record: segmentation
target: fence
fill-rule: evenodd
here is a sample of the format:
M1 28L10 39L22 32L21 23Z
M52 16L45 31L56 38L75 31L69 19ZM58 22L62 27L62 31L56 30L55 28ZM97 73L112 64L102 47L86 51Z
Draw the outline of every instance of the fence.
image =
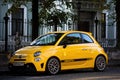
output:
M10 52L11 53L15 51L15 45L14 36L8 36L8 44L7 49L8 47L8 52ZM31 36L21 36L21 47L24 47L30 44L31 40ZM5 51L5 41L0 41L0 53Z
M108 47L112 48L110 47L115 47L117 42L116 39L100 39L102 40L98 41L101 45L103 48L110 48Z
M26 22L20 23L22 22L17 22L17 24L23 24L24 25L22 29L24 30L21 31L23 35L23 33L25 34L20 37L21 39L21 46L23 47L28 45L31 41L31 35L30 37L31 31L31 22L29 21L23 20ZM14 39L15 37L13 33L14 31L15 33L16 27L15 29L11 27L13 26L12 25L13 21L8 21L8 46L7 47L9 52L11 52L15 51L15 43ZM0 21L0 52L4 52L5 50L5 24L4 20L2 21ZM16 25L17 27L19 26L17 25ZM24 31L25 28L26 31Z
M116 39L103 39L100 41L99 42L104 49L105 51L108 55L109 56L111 56L111 52L113 52L115 47L116 47L117 41Z
M0 41L3 41L5 34L5 28L4 21L1 21L0 24Z
M101 45L105 50L107 52L110 50L108 49L114 48L116 45L116 39L104 39L98 42L101 44ZM10 37L9 35L8 47L8 51L11 53L15 51L15 44L14 37ZM22 36L21 39L21 46L24 47L30 44L31 40L31 36ZM5 48L5 41L0 41L0 52L3 52Z
M116 39L103 39L99 41L98 41L101 45L106 51L110 48L112 48L116 46ZM0 22L0 52L3 52L5 49L5 42L4 38L5 34L5 30L4 21L2 22ZM14 36L13 35L9 35L8 38L8 51L11 52L15 51L15 47ZM29 45L32 40L31 41L31 36L23 36L25 35L21 36L21 46L23 47ZM30 34L30 32L31 28L30 30L30 22L26 23L27 22L23 23L27 25L26 27L29 29L27 29L28 31L26 32L29 32L28 34ZM41 34L45 33L44 32L49 32L47 31L48 29L44 27L41 27L40 32L42 32ZM9 25L8 27L8 34L10 34L10 29L11 29ZM66 28L62 30L66 30L67 30L67 27L64 27ZM11 24L11 22L8 23ZM53 29L52 26L51 29ZM60 27L61 31L62 29Z

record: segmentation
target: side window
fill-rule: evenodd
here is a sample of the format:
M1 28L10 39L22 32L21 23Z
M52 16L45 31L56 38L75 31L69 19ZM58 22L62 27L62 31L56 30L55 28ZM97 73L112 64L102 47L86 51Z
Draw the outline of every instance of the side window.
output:
M60 45L69 44L78 44L82 43L82 39L79 33L72 33L67 35L66 35L60 43Z
M83 39L83 43L93 43L93 40L86 34L81 34Z

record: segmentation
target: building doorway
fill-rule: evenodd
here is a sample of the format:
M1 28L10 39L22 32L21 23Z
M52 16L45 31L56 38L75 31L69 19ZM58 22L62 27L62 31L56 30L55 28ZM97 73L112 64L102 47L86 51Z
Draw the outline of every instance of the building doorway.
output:
M80 21L78 24L78 30L80 31L84 31L89 32L90 30L90 25L89 21Z

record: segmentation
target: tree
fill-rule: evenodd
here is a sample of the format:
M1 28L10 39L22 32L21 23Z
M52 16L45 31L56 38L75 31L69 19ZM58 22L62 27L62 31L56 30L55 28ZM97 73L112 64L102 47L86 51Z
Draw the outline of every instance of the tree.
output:
M38 18L39 20L38 13L38 0L32 0L32 40L33 40L38 37L38 31L39 23Z
M13 4L12 6L8 11L8 12L12 12L18 10L16 9L22 5L26 5L28 1L31 1L32 3L32 18L33 16L32 23L32 40L34 40L38 35L38 28L39 24L41 27L43 24L55 26L55 31L57 31L57 25L61 25L61 23L66 23L69 16L71 16L71 13L69 12L64 12L63 10L59 9L56 8L56 4L55 1L57 0L31 0L33 1L29 0L4 0L5 3L10 2L14 3ZM61 1L62 5L66 6L68 9L71 5L69 4L72 4L66 1L68 0L63 0ZM39 23L38 21L39 19Z
M62 0L61 3L59 0L59 2L55 0L45 0L40 3L39 18L39 24L42 26L44 23L46 26L50 26L50 25L55 27L55 29L53 30L57 31L57 26L59 25L60 27L62 23L67 23L67 19L70 17L72 17L72 12L71 14L68 10L66 13L63 9L60 8L66 7L67 9L72 6L71 3L67 2L66 0ZM56 4L59 3L58 5L59 5L59 9L58 6Z

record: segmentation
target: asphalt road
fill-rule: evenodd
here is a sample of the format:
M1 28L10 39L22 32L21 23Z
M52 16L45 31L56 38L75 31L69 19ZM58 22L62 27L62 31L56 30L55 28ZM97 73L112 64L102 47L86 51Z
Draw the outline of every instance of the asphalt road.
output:
M43 73L12 73L8 71L7 70L7 69L2 71L1 69L0 74L0 80L120 80L120 66L116 66L112 67L107 67L107 69L103 72L95 72L92 70L86 70L88 69L84 70L75 70L63 71L56 75L50 75Z

